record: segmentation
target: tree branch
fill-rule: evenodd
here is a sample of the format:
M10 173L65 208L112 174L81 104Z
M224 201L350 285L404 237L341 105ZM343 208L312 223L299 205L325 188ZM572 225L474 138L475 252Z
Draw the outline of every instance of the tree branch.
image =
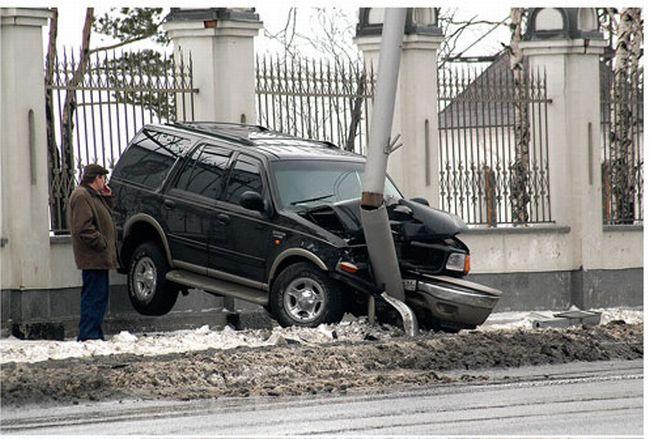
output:
M152 31L152 32L128 39L111 45L100 47L94 48L88 51L89 54L91 54L102 51L114 49L139 41L149 38L155 35L156 31ZM155 27L156 30L163 24L164 20L163 18Z
M153 34L145 35L138 37L132 38L115 44L101 47L94 48L89 50L88 53L91 54L102 51L109 50L121 47L132 43L146 39L152 36Z

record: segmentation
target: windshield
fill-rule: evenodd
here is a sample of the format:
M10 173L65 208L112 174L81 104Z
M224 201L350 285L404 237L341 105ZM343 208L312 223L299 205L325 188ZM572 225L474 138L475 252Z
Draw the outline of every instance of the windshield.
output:
M362 162L330 161L321 160L317 161L289 160L291 161L273 162L273 172L282 208L297 210L309 207L357 198L361 196L364 166ZM401 198L401 194L387 176L385 183L385 196Z

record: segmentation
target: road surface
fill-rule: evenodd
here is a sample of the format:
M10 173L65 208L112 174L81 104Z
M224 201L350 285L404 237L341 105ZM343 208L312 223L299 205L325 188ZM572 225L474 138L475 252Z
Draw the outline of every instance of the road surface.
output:
M72 406L3 408L1 431L5 434L31 434L50 435L92 434L245 435L417 435L440 434L489 435L643 435L643 361L630 361L580 363L472 372L490 377L486 382L444 385L373 395L363 394L290 398L224 398L216 400L148 402L140 401L109 402Z

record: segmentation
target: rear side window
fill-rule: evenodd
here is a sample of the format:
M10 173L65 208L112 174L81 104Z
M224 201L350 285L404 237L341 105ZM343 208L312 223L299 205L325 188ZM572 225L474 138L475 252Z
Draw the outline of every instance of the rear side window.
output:
M213 199L217 199L221 193L226 175L230 152L226 149L210 146L206 146L198 150L187 162L180 174L176 186L176 188L190 192Z
M158 188L166 178L173 165L178 158L191 144L191 140L166 133L145 129L137 137L119 160L113 173L114 177L152 189Z
M263 185L260 170L260 166L255 160L243 157L239 157L235 163L230 176L224 197L225 201L238 205L242 194L247 191L253 191L263 194Z

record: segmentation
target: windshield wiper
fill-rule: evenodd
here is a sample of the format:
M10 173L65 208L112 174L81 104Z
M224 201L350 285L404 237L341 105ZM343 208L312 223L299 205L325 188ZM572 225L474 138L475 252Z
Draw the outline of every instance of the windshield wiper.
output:
M293 206L293 205L302 204L310 202L317 201L334 196L333 192L332 194L329 194L302 200L289 203Z

